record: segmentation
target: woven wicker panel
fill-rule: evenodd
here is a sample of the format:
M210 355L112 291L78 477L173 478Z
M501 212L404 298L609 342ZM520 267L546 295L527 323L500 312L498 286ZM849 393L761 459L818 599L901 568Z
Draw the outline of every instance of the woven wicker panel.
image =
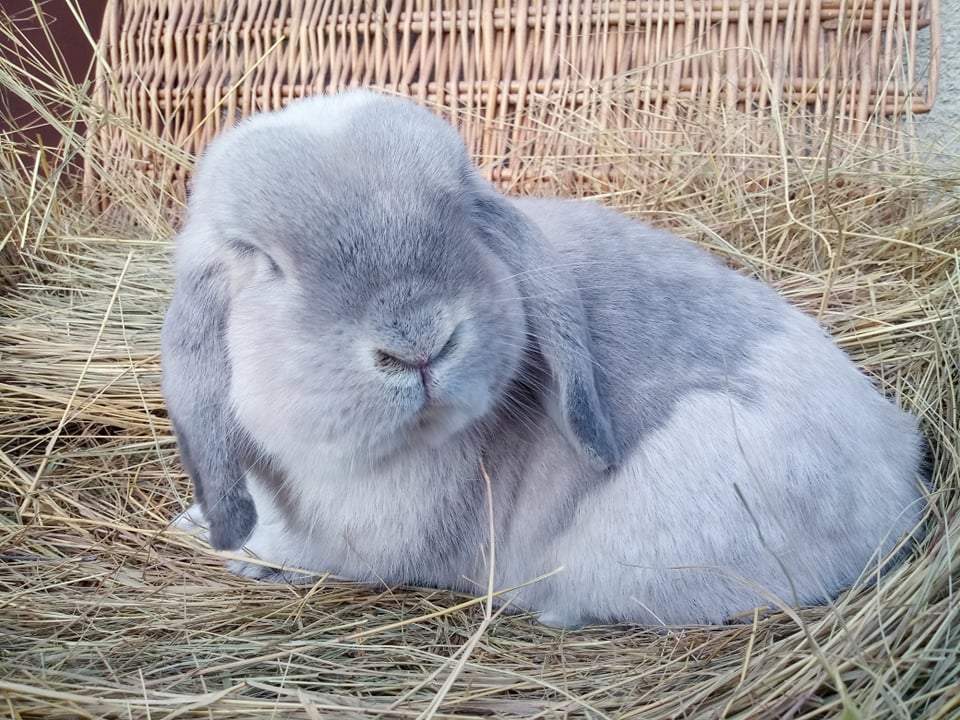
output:
M616 124L637 132L636 148L668 149L671 137L691 122L708 122L714 114L735 111L767 121L774 107L784 117L774 138L768 121L747 128L733 150L748 153L784 139L804 153L804 128L831 121L836 132L866 143L895 144L901 141L888 130L904 117L929 110L935 89L937 0L639 0L603 3L584 0L459 3L447 0L387 2L344 0L111 0L104 16L96 91L110 112L129 116L159 137L195 154L227 124L256 110L279 107L292 98L357 85L377 86L434 104L458 123L476 158L494 179L516 183L551 172L549 159L576 156L585 167L603 160L545 131L555 113L581 109L598 128ZM184 168L160 168L149 143L135 142L117 131L102 131L92 151L106 171L132 161L147 174L162 174L182 195ZM933 62L926 68L916 68L917 46L932 28Z

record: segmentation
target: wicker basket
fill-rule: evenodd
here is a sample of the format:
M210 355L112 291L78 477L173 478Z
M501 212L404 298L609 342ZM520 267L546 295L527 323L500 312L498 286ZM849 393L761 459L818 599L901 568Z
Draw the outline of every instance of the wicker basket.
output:
M774 133L767 122L749 125L733 150L748 153L786 138L794 151L812 153L804 128L832 121L837 134L888 146L902 143L895 129L903 119L930 109L937 81L937 0L624 0L604 3L587 0L524 0L518 3L325 0L110 0L104 17L96 92L109 112L126 115L164 140L194 155L224 126L256 110L279 107L292 98L357 85L370 85L413 96L438 108L458 122L474 156L495 180L517 184L553 172L549 158L574 157L584 168L603 161L576 143L539 130L550 126L553 113L580 110L599 127L618 125L635 130L637 150L669 150L672 136L692 120L707 122L714 113L739 112L766 122L773 108L783 117ZM96 187L98 175L130 163L182 194L186 169L158 162L153 143L135 142L118 131L94 131L88 186ZM931 62L922 71L916 66L918 43L929 42Z

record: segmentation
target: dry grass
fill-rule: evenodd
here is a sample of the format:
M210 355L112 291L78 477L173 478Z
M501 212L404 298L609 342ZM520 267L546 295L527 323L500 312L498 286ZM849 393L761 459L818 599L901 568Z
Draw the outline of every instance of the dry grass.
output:
M832 607L779 613L735 626L681 629L595 628L561 634L519 616L489 617L481 604L458 609L460 599L443 592L372 589L328 582L305 588L258 584L227 575L215 553L164 527L189 499L158 388L158 330L170 288L168 194L144 175L105 178L115 205L107 214L84 202L75 182L85 141L77 121L126 123L103 115L79 88L57 79L44 86L30 80L45 62L23 46L18 60L0 62L3 92L19 92L61 131L61 146L46 149L4 136L0 148L0 234L3 244L0 350L0 706L10 717L61 718L574 717L713 718L960 718L960 615L957 596L960 459L957 356L960 345L960 164L926 165L888 156L882 168L870 151L836 139L805 159L781 151L776 122L739 117L691 118L690 133L713 138L715 152L688 154L680 137L664 152L632 150L630 132L599 132L585 115L556 109L549 131L572 133L615 166L614 180L584 176L575 157L552 165L547 189L596 195L632 213L672 226L774 284L792 301L818 317L884 390L922 417L936 460L927 537L908 562L873 587L846 594ZM729 151L745 122L770 122L772 143L754 152ZM188 162L175 149L156 146L166 163ZM3 44L17 43L17 29L5 26ZM126 125L127 133L149 141L143 130Z

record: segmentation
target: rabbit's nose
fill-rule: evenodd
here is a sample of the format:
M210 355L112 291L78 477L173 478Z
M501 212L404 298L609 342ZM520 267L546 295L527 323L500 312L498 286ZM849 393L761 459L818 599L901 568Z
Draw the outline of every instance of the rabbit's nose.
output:
M413 372L418 373L420 382L428 400L431 394L430 389L431 378L430 373L430 365L431 359L425 353L409 357L400 355L393 351L378 349L375 353L376 364L382 369L388 372L397 372L404 373Z
M374 350L374 362L379 368L389 371L418 371L426 385L431 368L454 352L459 342L460 328L459 324L448 334L439 336L440 341L411 343L405 338L399 339L395 338L396 342L390 343Z
M431 358L424 354L408 357L401 354L395 351L390 351L382 349L378 349L374 352L377 366L385 369L402 370L412 370L421 371L425 369L429 366Z

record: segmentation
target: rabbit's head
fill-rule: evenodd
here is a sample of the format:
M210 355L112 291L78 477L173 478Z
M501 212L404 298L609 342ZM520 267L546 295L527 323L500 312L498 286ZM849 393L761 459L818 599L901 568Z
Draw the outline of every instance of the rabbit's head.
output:
M232 396L237 404L255 407L267 429L274 413L295 414L303 433L297 442L324 447L347 463L378 462L414 446L438 446L461 436L510 398L504 397L532 361L549 376L542 398L545 407L594 464L607 468L618 455L607 415L597 398L580 295L533 225L476 173L454 128L412 102L361 92L301 101L280 112L253 118L213 142L194 179L188 221L210 239L204 249L180 249L185 257L202 251L218 261L230 277L226 338L233 367Z

